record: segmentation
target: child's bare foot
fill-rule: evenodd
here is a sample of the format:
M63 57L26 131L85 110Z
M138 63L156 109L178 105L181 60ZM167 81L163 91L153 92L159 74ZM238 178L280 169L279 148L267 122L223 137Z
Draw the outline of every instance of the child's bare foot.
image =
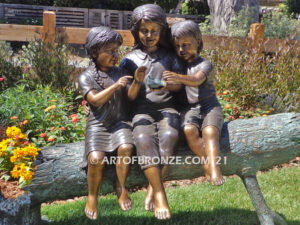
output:
M220 169L219 167L215 167L211 169L211 177L210 181L213 186L219 186L224 184L225 182L225 180L221 173Z
M155 208L154 201L154 194L152 186L149 184L147 189L147 193L145 199L145 210L148 211L154 211L154 206Z
M131 209L132 207L132 202L128 195L128 193L127 189L121 187L117 187L116 190L117 195L119 204L121 209L124 211L127 211Z
M154 211L155 215L156 218L162 220L170 219L171 218L171 214L170 211L166 197L167 196L163 193L159 192L154 194L156 195L154 196L155 200L155 207Z
M92 220L96 220L98 217L98 201L97 196L89 195L88 198L85 208L85 213L88 218Z

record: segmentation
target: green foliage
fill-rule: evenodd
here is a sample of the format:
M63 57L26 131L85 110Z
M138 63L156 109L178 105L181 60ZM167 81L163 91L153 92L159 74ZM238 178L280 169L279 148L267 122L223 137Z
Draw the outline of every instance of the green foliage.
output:
M41 85L37 85L35 90L32 91L27 89L25 85L20 85L16 87L8 89L0 94L0 121L6 124L20 126L23 132L25 132L37 146L45 146L52 145L56 143L66 143L80 141L84 139L85 121L85 116L82 109L74 99L73 93L69 92L64 95L62 93L53 91L49 86L43 87Z
M286 38L290 38L295 35L300 37L300 21L296 21L298 20L292 18L292 16L285 13L283 12L277 11L266 15L263 17L262 22L265 26L265 37L274 38L278 38L282 39Z
M263 16L262 22L265 26L265 37L272 38L278 38L280 39L289 38L300 39L300 22L292 18L292 16L280 11L275 11L269 14ZM238 13L232 20L228 30L228 36L238 36L247 37L249 34L250 26L253 22L253 18L254 10L252 9L245 11L245 9L241 9ZM214 28L212 24L209 16L207 16L205 21L199 25L202 33L206 35L220 35Z
M255 50L250 49L242 52L234 51L229 51L219 48L212 52L203 51L203 56L211 60L215 68L216 74L216 89L222 92L230 89L232 93L232 101L243 108L243 110L252 110L256 108L273 107L277 112L290 111L295 111L300 112L300 59L292 53L293 45L286 42L282 47L279 53L272 55L266 55Z
M33 87L37 84L50 85L53 89L57 89L62 91L70 89L74 86L70 79L70 75L75 71L75 66L69 65L70 53L65 44L59 43L53 45L49 43L45 43L38 40L39 41L32 42L27 45L22 47L23 48L21 60L24 65L27 66L25 76L29 83Z
M10 45L3 41L1 41L0 44L0 93L10 87L11 87L15 86L17 82L21 80L23 77L23 72L21 67L15 63L12 59L12 52L10 46Z
M250 25L254 22L254 16L255 12L253 8L251 8L248 10L246 10L243 6L243 9L238 12L232 19L231 23L229 27L229 36L238 36L247 37L249 34L250 29Z
M181 14L186 15L209 15L210 13L209 7L207 1L208 0L194 1L196 0L191 0L187 2L184 2L182 5Z
M288 9L288 12L291 13L300 14L300 0L286 0L285 3Z

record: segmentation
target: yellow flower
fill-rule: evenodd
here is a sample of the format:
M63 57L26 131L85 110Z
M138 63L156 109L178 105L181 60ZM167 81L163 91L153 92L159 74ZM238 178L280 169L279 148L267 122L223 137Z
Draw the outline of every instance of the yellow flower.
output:
M28 181L32 180L33 176L34 173L32 171L28 170L23 174L22 173L22 178L23 176L24 180Z
M13 163L17 162L17 157L16 156L12 156L10 159L11 162Z
M52 102L53 102L53 103L58 101L54 99L49 101Z
M21 129L15 126L11 126L13 127L8 127L6 131L7 136L10 138L15 138L17 134L18 135L22 134Z
M56 108L56 105L52 105L48 107L43 111L47 112Z

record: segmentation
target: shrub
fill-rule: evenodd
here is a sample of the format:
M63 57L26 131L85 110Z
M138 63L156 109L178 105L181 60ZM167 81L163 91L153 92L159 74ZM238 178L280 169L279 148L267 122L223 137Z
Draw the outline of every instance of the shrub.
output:
M266 55L250 49L242 52L234 51L229 51L218 48L214 51L203 51L202 55L212 61L216 71L215 80L216 89L221 93L226 90L231 90L233 102L241 106L243 110L250 110L255 108L274 107L276 112L292 111L296 111L300 112L300 59L292 53L293 45L289 44L285 42L279 53L275 54Z
M85 121L85 117L81 107L74 101L73 93L67 93L65 96L59 92L54 92L49 86L43 87L39 84L34 91L27 90L25 85L20 85L18 86L7 90L0 94L0 119L6 124L20 126L22 130L39 147L44 146L52 145L56 143L67 143L79 141L84 139Z
M207 1L208 0L194 1L196 0L191 0L187 2L184 2L182 5L181 14L186 15L209 15L210 13L209 7Z
M12 87L16 85L23 77L23 72L21 66L17 65L12 59L12 52L9 44L1 40L0 45L0 93L10 87Z
M228 35L231 36L238 36L247 37L249 34L250 30L250 26L254 21L254 15L255 13L254 8L249 8L251 9L247 10L243 7L232 19L231 23L228 30Z
M288 9L288 12L291 13L300 14L300 0L286 0L285 3Z
M262 22L265 26L265 37L274 38L278 38L282 39L287 38L292 38L292 36L300 36L300 21L298 21L292 18L292 16L280 11L275 11L264 16L262 20Z
M27 65L25 76L31 85L32 86L39 84L48 85L55 89L62 91L68 90L74 88L74 83L70 79L71 74L75 71L75 66L69 65L70 53L65 44L59 43L53 45L39 40L30 43L26 46L23 46L23 49L21 59L22 63L26 66Z
M0 170L6 172L1 178L7 180L12 177L17 179L20 186L26 185L30 183L34 174L34 166L33 162L36 158L37 154L40 149L35 147L35 145L29 142L27 136L21 132L21 129L15 126L7 127L6 133L8 137L0 142Z

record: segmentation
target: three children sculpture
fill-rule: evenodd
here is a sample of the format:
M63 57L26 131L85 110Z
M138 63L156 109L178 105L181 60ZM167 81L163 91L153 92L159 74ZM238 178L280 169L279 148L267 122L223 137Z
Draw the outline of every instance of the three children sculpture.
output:
M123 41L119 33L106 27L100 27L92 28L86 37L86 48L91 60L91 66L80 75L78 80L80 91L89 104L90 108L86 130L84 165L87 169L88 197L85 209L86 216L91 219L97 219L98 215L97 195L101 184L104 165L103 159L107 153L116 152L119 157L131 157L135 146L138 157L167 157L172 155L178 139L179 130L182 125L189 147L198 157L208 157L210 163L202 165L206 175L212 185L220 185L224 183L224 179L216 162L219 151L219 137L223 122L222 110L216 97L213 82L212 63L199 56L203 45L200 31L198 25L191 21L178 22L169 29L164 11L158 6L153 4L147 4L138 7L133 11L132 18L133 25L131 31L135 40L135 44L132 51L124 57L119 67L114 66L118 60L118 50ZM163 183L163 178L168 165L158 165L149 160L143 163L141 167L149 182L145 202L145 209L153 211L157 219L169 219L171 215ZM129 169L129 165L119 158L116 164L117 180L116 190L119 204L122 210L130 210L132 204L127 192L125 184ZM180 113L177 109L174 93L180 91L188 98L184 102L180 102ZM133 102L130 112L126 111L129 107L127 102ZM171 45L170 36L173 44Z

